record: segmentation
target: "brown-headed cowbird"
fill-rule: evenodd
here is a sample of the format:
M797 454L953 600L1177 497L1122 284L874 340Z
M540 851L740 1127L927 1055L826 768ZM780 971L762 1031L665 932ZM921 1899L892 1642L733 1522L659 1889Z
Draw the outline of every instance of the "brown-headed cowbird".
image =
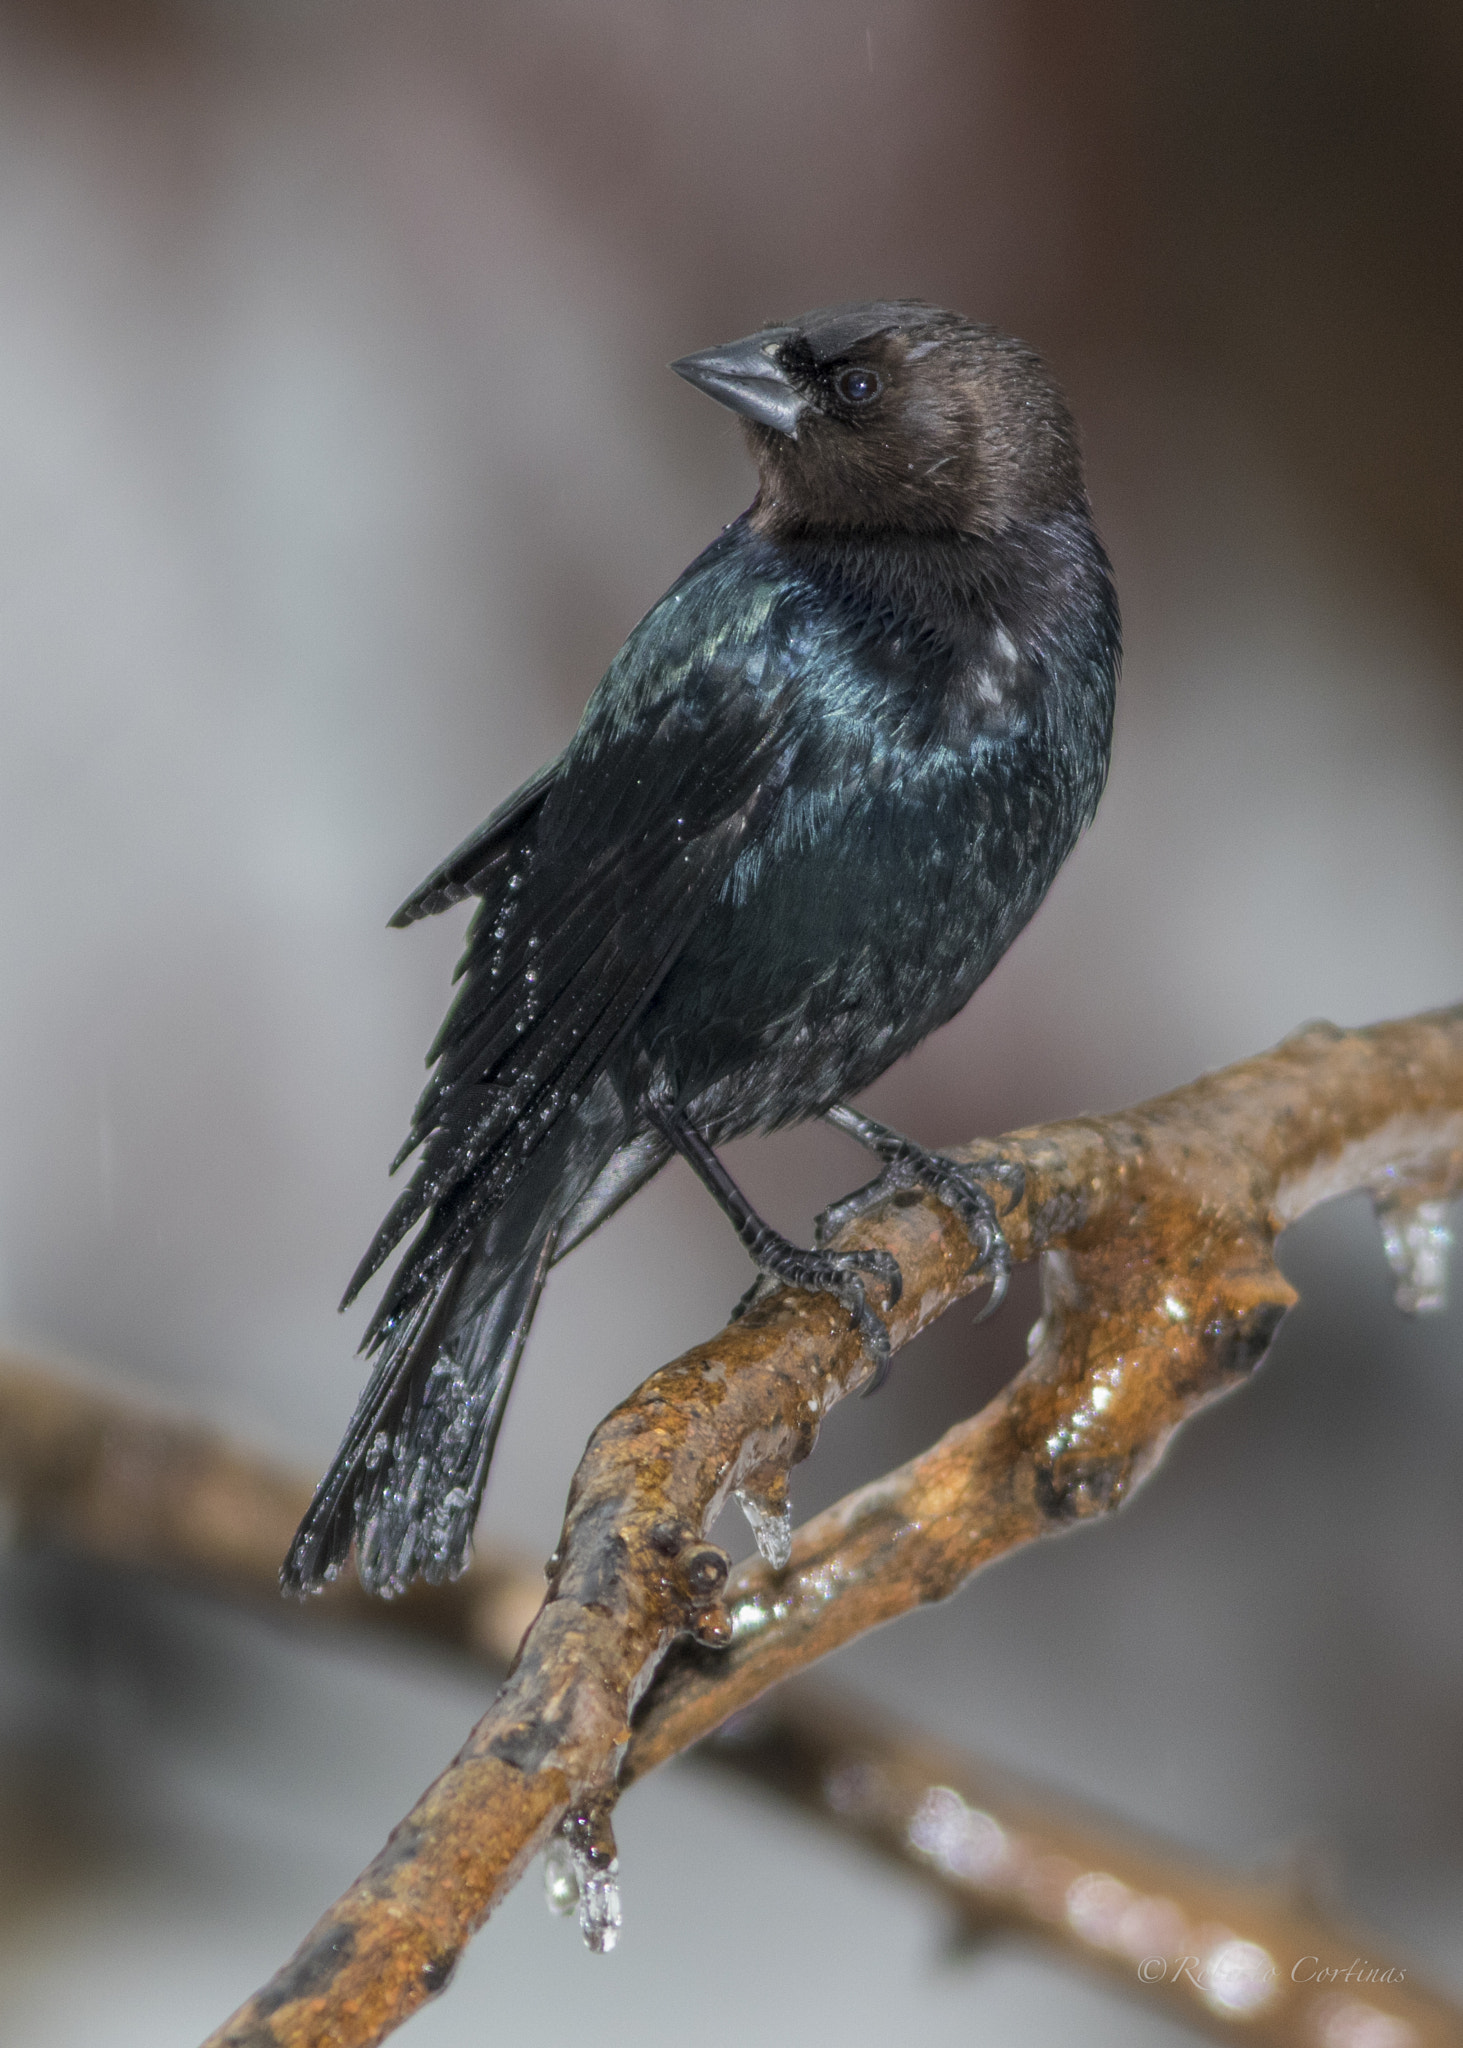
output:
M826 1115L884 1157L889 1178L921 1181L960 1212L998 1292L1006 1247L981 1184L847 1107L847 1100L961 1008L1029 919L1097 805L1107 768L1120 642L1110 567L1092 526L1072 420L1041 359L1019 342L918 301L826 309L675 363L680 374L742 416L760 477L756 497L637 626L603 678L565 752L506 801L396 913L399 926L475 895L459 991L429 1057L435 1064L401 1157L419 1152L417 1167L351 1283L347 1302L418 1225L366 1333L375 1367L343 1445L299 1531L282 1576L297 1591L318 1587L355 1547L361 1580L383 1592L462 1569L508 1392L548 1267L679 1151L718 1197L762 1274L840 1298L883 1370L888 1334L865 1298L862 1272L899 1284L882 1255L793 1247L756 1216L712 1149L734 1135Z

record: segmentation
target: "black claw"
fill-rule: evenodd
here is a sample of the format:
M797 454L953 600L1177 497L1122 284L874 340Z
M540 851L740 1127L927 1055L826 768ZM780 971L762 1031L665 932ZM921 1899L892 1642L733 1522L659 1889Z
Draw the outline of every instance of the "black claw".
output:
M1010 1251L992 1198L979 1175L1009 1191L1004 1213L1009 1214L1024 1196L1026 1180L1024 1165L996 1158L971 1168L947 1156L930 1152L857 1112L840 1109L831 1113L832 1120L887 1162L877 1179L829 1208L817 1219L816 1240L822 1246L846 1225L898 1190L920 1185L960 1217L991 1291L976 1320L985 1320L999 1307L1007 1292L1011 1267Z
M820 1248L805 1251L788 1244L785 1255L762 1248L763 1270L733 1309L731 1319L736 1320L780 1285L789 1285L808 1292L831 1294L846 1310L877 1370L867 1392L887 1378L892 1358L888 1329L878 1312L869 1304L860 1273L868 1273L883 1283L891 1310L903 1294L903 1277L897 1261L889 1252L875 1249L830 1253Z
M887 1329L881 1317L870 1305L859 1273L866 1272L882 1280L889 1291L891 1307L903 1282L897 1264L888 1253L869 1251L853 1251L845 1254L803 1253L795 1269L784 1276L791 1284L812 1292L830 1292L845 1306L865 1345L879 1363L888 1358L890 1348Z
M860 1273L868 1273L883 1282L892 1308L902 1289L902 1275L892 1255L878 1250L857 1250L833 1254L821 1250L797 1251L790 1247L791 1256L766 1267L772 1277L809 1292L825 1292L834 1296L845 1308L875 1366L875 1383L887 1376L891 1355L889 1335L884 1321L868 1301Z
M897 1305L903 1294L903 1275L898 1262L890 1252L877 1249L853 1251L840 1255L840 1261L872 1274L881 1280L887 1292L887 1303L890 1310Z
M1009 1261L1005 1260L989 1266L986 1276L990 1285L990 1292L987 1299L973 1319L978 1324L990 1318L1003 1303L1008 1289L1010 1272Z
M864 1348L874 1365L874 1373L861 1391L865 1398L878 1391L887 1381L892 1370L893 1356L887 1328L880 1318L865 1305L864 1313L856 1321Z
M868 1302L862 1282L852 1275L847 1275L838 1286L829 1288L849 1311L851 1322L858 1333L864 1349L874 1365L874 1373L864 1392L872 1391L886 1380L892 1365L892 1349L886 1324Z

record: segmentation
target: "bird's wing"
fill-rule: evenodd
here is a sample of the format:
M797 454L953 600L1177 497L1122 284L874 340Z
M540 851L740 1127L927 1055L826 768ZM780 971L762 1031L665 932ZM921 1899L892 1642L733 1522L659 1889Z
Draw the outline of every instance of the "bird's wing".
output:
M421 1147L418 1167L351 1282L348 1301L422 1217L429 1218L372 1321L375 1335L410 1313L507 1197L527 1162L566 1110L572 1109L648 1004L786 776L790 759L787 624L773 599L724 583L708 594L678 586L638 628L592 700L583 725L539 797L528 833L509 828L503 838L521 851L498 865L471 927L457 995L430 1056L437 1062L400 1158Z
M510 870L557 772L558 762L552 762L527 781L427 877L389 920L391 928L403 928L471 895L488 896L500 875Z

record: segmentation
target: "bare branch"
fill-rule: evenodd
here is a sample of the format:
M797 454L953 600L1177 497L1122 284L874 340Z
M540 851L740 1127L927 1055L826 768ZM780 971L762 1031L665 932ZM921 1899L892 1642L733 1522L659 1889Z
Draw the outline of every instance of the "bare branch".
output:
M1463 2042L1463 2017L1394 1960L1282 1886L1224 1876L1012 1777L802 1683L737 1718L697 1754L788 1798L851 1838L920 1875L952 1904L973 1932L1035 1936L1067 1960L1107 1972L1127 1994L1165 2002L1214 2035L1309 2047L1326 2038L1384 2038L1406 2048L1443 2048ZM110 1565L131 1565L279 1612L276 1566L310 1482L231 1449L213 1433L37 1365L0 1356L0 1488L16 1511L22 1535ZM508 1559L480 1557L458 1585L383 1604L344 1584L295 1614L296 1620L338 1619L423 1636L501 1669L543 1593L540 1573ZM1367 1957L1365 1980L1338 1976Z
M1280 2048L1376 2041L1394 2048L1461 2048L1463 2014L1377 1945L1301 1894L1299 1884L1225 1874L1022 1781L800 1681L730 1724L699 1752L778 1792L900 1866L919 1870L978 1936L1006 1930L1035 1940L1212 2035Z
M100 1376L0 1354L0 1488L17 1541L45 1543L84 1557L154 1572L267 1608L273 1615L303 1620L304 1613L422 1635L506 1666L543 1599L543 1577L514 1560L479 1557L465 1576L448 1587L415 1586L406 1598L389 1604L368 1596L353 1578L342 1578L306 1610L281 1600L278 1568L313 1490L308 1478L229 1445L218 1433L124 1394Z
M786 1573L746 1568L728 1590L736 1640L717 1661L680 1657L661 1674L619 1777L622 1785L830 1650L919 1603L948 1596L984 1563L1034 1538L1119 1505L1157 1461L1174 1429L1198 1408L1242 1382L1263 1355L1295 1293L1273 1261L1278 1232L1321 1201L1366 1188L1392 1219L1432 1206L1463 1188L1463 1009L1346 1035L1317 1025L1274 1049L1121 1116L1082 1119L1003 1139L999 1153L1026 1166L1026 1197L1007 1229L1017 1258L1043 1252L1043 1310L1026 1367L998 1397L921 1456L842 1501L801 1529Z
M1044 1254L1046 1309L1030 1364L985 1411L900 1471L818 1518L802 1532L786 1573L748 1568L720 1599L727 1563L704 1537L733 1487L774 1500L831 1404L867 1379L870 1365L833 1302L783 1293L649 1379L596 1433L575 1477L549 1595L499 1696L456 1758L285 1968L213 2038L209 2048L369 2048L445 1985L464 1943L567 1814L607 1809L617 1784L696 1739L767 1688L865 1629L954 1589L983 1562L1041 1534L1120 1504L1188 1414L1245 1378L1295 1297L1272 1260L1277 1232L1315 1203L1353 1188L1371 1188L1399 1219L1463 1186L1463 1009L1349 1034L1317 1025L1272 1051L1125 1114L1048 1126L965 1152L976 1168L1022 1166L1026 1190L1006 1221L1015 1258ZM897 1197L854 1231L898 1258L906 1287L889 1325L897 1346L979 1283L959 1224L929 1201ZM688 1632L724 1654L679 1656L645 1699L671 1644ZM646 1701L633 1745L629 1718Z

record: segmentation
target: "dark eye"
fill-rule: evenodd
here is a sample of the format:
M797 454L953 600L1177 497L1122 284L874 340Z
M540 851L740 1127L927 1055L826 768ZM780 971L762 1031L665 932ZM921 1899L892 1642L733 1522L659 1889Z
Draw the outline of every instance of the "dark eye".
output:
M851 367L840 372L835 380L835 389L839 397L848 403L859 405L867 403L878 397L883 387L881 378L874 370L861 367Z

